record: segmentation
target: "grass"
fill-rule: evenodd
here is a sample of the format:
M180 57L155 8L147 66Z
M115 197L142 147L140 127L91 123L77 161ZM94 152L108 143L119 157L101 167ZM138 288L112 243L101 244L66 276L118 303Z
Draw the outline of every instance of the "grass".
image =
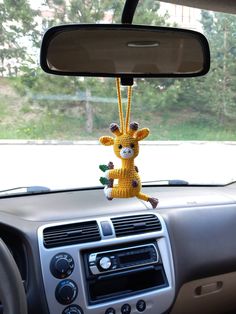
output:
M84 114L72 113L68 111L62 112L52 109L48 110L49 106L41 106L35 103L31 104L26 100L15 94L15 92L10 90L9 86L0 86L0 139L43 139L47 140L51 139L60 140L97 140L100 136L111 134L109 130L109 124L115 121L103 121L103 118L106 114L108 120L117 115L116 111L116 107L113 107L114 112L104 108L105 112L101 112L94 109L98 114L94 117L94 127L91 133L86 132L86 121ZM162 111L144 113L138 108L134 107L132 112L135 120L139 122L141 127L147 127L152 131L147 140L195 140L218 141L236 141L236 121L225 120L224 124L220 124L217 118L209 113L202 113L189 109ZM7 87L7 95L4 95L4 91ZM107 125L106 129L103 125Z
M223 124L218 123L216 118L209 113L201 114L195 111L185 109L181 111L177 112L172 111L163 113L157 113L157 116L159 116L159 122L156 124L154 119L150 117L150 127L151 133L149 137L150 140L194 140L217 141L236 141L236 130L235 125L236 121L227 121Z
M5 97L4 97L0 95L0 119L1 119L10 114L9 112L8 103L8 102Z
M148 138L151 140L194 140L217 141L236 141L236 131L232 130L226 130L213 127L204 127L196 125L192 125L192 124L187 122L183 124L176 124L175 126L171 126L163 129L158 130L153 130L151 136Z
M22 120L17 124L0 125L0 138L5 139L47 139L70 140L96 140L102 135L109 135L109 129L94 129L92 133L88 134L85 130L84 121L76 117L72 117L43 114L39 117L30 119ZM198 140L221 141L232 141L236 140L236 128L232 125L226 128L220 127L210 124L204 124L200 121L194 121L189 120L181 121L176 120L173 124L173 116L170 115L169 119L165 119L165 123L156 124L154 119L148 121L151 133L148 139L151 140ZM141 123L141 127L148 125L145 122Z

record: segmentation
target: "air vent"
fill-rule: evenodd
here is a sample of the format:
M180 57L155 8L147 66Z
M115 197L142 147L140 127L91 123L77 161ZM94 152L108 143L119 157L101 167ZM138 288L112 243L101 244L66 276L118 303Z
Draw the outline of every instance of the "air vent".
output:
M97 241L101 240L99 229L96 221L90 221L86 222L78 223L45 228L43 232L44 242L44 246L47 248L60 247L58 246L70 245L88 242Z
M150 232L159 231L162 229L161 224L159 220L156 215L150 214L146 214L148 215L141 215L129 216L114 218L111 219L114 226L115 232L117 237L126 236Z

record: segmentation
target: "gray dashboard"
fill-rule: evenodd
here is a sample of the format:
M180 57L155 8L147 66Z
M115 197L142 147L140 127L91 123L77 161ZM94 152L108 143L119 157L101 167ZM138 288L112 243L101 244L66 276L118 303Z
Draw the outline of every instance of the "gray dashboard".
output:
M236 184L223 187L144 187L145 192L158 197L160 202L158 209L154 210L147 208L145 204L135 199L119 199L110 202L105 199L102 191L96 189L4 198L0 200L0 234L15 255L25 283L29 304L29 313L49 313L53 313L52 304L56 304L57 312L62 312L66 305L59 305L55 298L55 290L58 281L50 273L49 264L54 255L67 249L74 259L78 258L77 270L71 278L76 281L76 272L79 279L79 290L83 296L75 300L83 310L83 313L103 313L110 307L114 307L117 311L128 302L132 305L132 313L139 313L135 306L138 300L146 300L147 306L144 313L161 313L170 310L179 291L184 283L198 279L236 271L236 230L235 226L236 218ZM125 246L130 247L150 243L147 241L156 241L167 282L161 289L151 289L143 292L142 289L135 294L116 297L110 301L101 301L98 306L89 304L86 294L86 283L85 266L81 252L92 251L104 251L106 247L112 250ZM142 215L155 214L161 222L162 230L133 236L117 238L113 236L101 239L101 241L50 249L43 248L42 231L47 226L70 224L74 222L94 220L98 222L115 217ZM160 311L157 311L157 303L162 304L160 300L165 300L165 307L159 307ZM48 276L52 279L48 284L47 280ZM20 265L23 258L25 265Z

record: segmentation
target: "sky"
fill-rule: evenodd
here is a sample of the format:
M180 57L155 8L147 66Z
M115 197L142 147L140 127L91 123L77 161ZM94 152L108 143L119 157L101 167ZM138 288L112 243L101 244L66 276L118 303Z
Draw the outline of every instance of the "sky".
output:
M199 22L200 18L200 14L201 10L194 8L184 7L180 5L175 5L167 3L161 3L160 13L164 15L166 11L168 11L170 18L182 27L196 30L201 31L201 26ZM37 9L46 1L42 0L29 0L30 4L33 9Z
M41 0L29 0L29 2L31 6L33 9L37 9L40 5L43 5L41 4L45 1Z

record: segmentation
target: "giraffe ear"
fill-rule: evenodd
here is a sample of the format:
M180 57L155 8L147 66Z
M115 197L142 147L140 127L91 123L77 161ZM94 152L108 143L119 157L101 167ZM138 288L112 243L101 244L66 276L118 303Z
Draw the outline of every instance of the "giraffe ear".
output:
M114 139L112 137L108 136L103 136L99 138L99 140L101 144L106 146L110 146L114 144Z
M150 131L149 130L148 128L143 128L139 130L135 133L135 137L138 141L142 140L148 136Z

